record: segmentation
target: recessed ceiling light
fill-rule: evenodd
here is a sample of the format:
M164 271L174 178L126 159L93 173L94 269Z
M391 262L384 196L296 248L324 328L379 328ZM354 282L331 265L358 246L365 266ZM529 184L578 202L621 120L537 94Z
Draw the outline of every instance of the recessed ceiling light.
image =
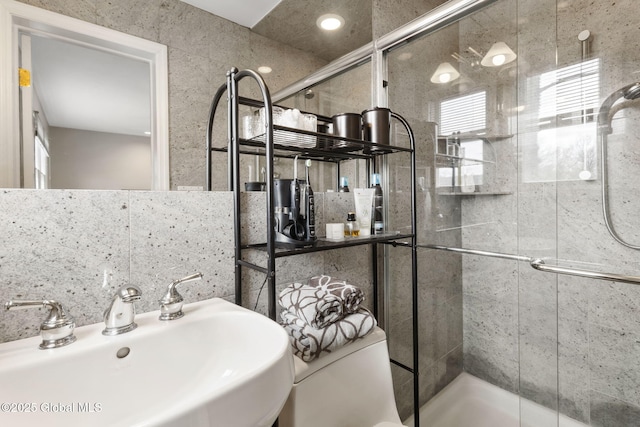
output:
M272 68L268 66L261 66L259 67L258 68L258 72L260 72L262 74L267 74L272 72Z
M151 135L151 132L149 131L145 131L144 134L147 135Z
M336 14L331 13L329 14L325 14L321 16L317 19L317 26L325 30L331 31L336 30L342 27L345 23L344 18Z

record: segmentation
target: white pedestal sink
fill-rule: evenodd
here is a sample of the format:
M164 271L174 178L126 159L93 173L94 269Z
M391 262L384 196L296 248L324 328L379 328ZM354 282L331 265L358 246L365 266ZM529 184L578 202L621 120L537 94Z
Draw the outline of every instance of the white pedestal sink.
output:
M65 347L49 350L39 350L40 337L0 344L0 425L13 427L41 425L52 426L92 426L127 427L140 426L241 427L272 426L288 396L294 379L293 360L287 335L279 325L263 316L218 298L186 305L183 318L172 321L158 321L158 311L137 315L138 328L126 334L108 337L101 334L103 323L76 328L77 341Z

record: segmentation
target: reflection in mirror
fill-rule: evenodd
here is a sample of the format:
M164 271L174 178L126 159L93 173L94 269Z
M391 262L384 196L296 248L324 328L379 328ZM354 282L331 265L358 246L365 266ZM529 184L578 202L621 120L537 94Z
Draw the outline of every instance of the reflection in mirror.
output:
M16 2L0 1L0 19L11 24L1 27L0 110L0 187L102 189L142 189L169 190L167 48L163 45L65 16ZM14 71L21 68L20 76Z
M371 107L372 97L371 89L372 85L372 70L371 61L366 61L357 65L314 85L308 87L278 102L279 105L329 117L337 114L348 113L359 113ZM338 172L335 165L331 163L322 163L317 166L313 178L318 191L336 190L338 186ZM340 164L340 175L347 178L350 186L354 188L366 186L366 169L364 161L353 160ZM289 162L283 162L285 176L289 175Z
M31 59L31 85L20 89L21 107L32 105L24 114L34 111L35 127L31 130L24 119L22 129L23 153L22 186L29 188L80 189L151 189L150 75L148 64L142 61L60 40L27 34L21 36L21 57L23 65L27 56ZM33 156L27 156L27 148L35 143L34 153L36 174L30 173Z

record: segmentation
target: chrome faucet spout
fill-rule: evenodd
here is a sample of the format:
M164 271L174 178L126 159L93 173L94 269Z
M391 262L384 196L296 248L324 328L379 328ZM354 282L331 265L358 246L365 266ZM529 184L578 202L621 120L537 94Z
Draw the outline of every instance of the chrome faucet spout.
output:
M42 338L42 342L39 347L41 349L49 349L61 347L72 343L77 339L73 334L75 327L75 322L73 318L66 313L62 305L58 302L54 300L13 300L5 303L4 306L7 311L11 310L46 307L50 307L50 311L47 317L40 326L40 330Z
M109 307L105 310L104 315L105 328L101 334L111 336L125 333L133 330L138 326L135 322L135 307L133 303L141 298L142 292L137 286L129 285L119 289L114 296Z

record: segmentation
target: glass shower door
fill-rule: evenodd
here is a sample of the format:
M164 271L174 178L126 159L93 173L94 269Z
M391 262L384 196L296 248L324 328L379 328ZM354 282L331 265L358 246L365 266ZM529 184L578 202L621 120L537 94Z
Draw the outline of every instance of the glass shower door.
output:
M640 276L640 155L640 101L635 100L634 86L640 79L640 53L637 48L640 33L636 2L590 2L579 0L568 2L553 2L557 32L557 63L553 84L555 88L555 147L556 155L555 198L557 250L556 260L549 260L550 264L582 270ZM622 282L557 275L558 315L558 402L560 413L589 426L640 426L640 286ZM606 201L609 210L606 221L602 206ZM623 243L619 242L607 228L607 221L617 236ZM543 90L539 90L539 100L544 100Z
M418 138L417 153L418 222L420 315L419 319L420 345L421 402L427 406L421 424L430 426L461 425L482 425L519 426L521 421L519 396L523 371L520 361L520 321L519 288L517 116L518 112L518 38L517 1L503 0L494 3L451 24L387 52L389 107L409 120ZM509 396L489 408L463 404L477 401L476 396L459 394L451 405L452 419L427 404L446 387L463 378L475 378L487 387L480 395ZM402 279L391 275L392 289ZM395 343L390 340L392 354Z

